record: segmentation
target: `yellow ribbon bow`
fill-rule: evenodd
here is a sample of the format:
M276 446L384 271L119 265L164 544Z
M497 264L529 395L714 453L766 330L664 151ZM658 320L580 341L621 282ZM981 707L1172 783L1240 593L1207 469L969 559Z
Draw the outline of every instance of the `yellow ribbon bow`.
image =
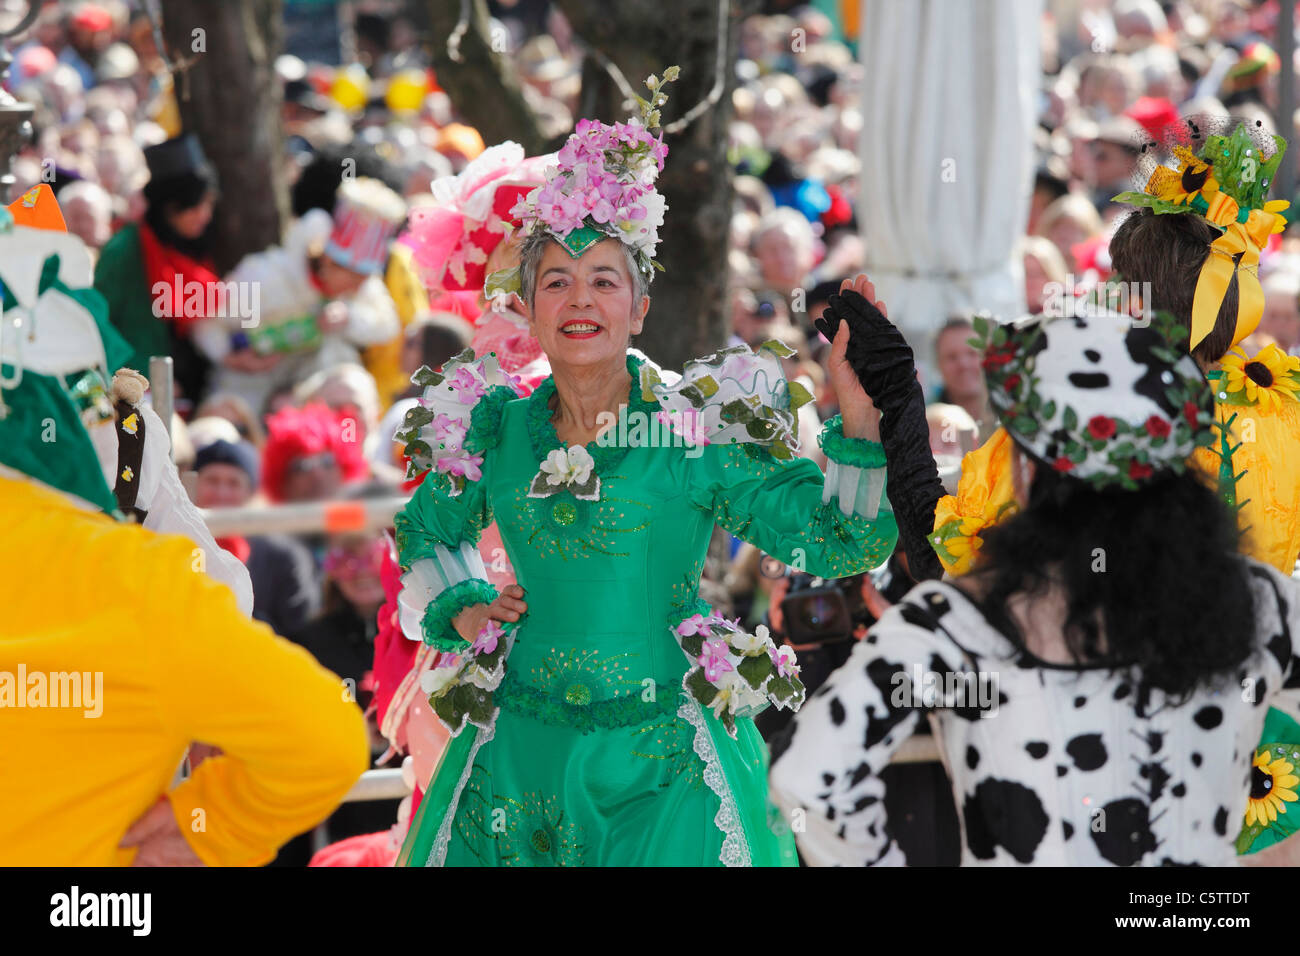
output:
M1225 231L1211 246L1211 251L1200 272L1194 295L1189 350L1193 349L1213 331L1221 304L1233 276L1237 275L1239 299L1233 345L1253 333L1263 314L1264 296L1258 277L1258 267L1261 250L1272 234L1282 232L1287 220L1276 214L1290 206L1286 200L1269 201L1262 210L1251 210L1245 222L1238 221L1239 209L1238 203L1223 191L1218 191L1209 202L1205 218Z

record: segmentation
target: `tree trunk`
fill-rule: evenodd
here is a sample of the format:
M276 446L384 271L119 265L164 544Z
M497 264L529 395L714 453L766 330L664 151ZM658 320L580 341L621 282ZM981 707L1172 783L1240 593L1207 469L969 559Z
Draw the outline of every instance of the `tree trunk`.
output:
M215 213L214 258L221 273L231 269L243 256L278 243L289 214L288 191L283 178L283 134L280 119L281 93L273 65L281 49L283 12L281 0L162 0L163 34L173 64L192 58L194 64L174 77L184 131L196 133L220 180L222 195Z
M460 0L427 0L432 64L439 85L445 91L460 114L478 130L487 145L513 140L523 146L528 155L540 155L554 148L546 143L533 113L524 98L512 64L507 55L504 38L491 36L485 0L470 0L470 20L458 43L458 60L452 59L448 42L458 24L461 7Z
M723 96L681 132L664 135L670 150L657 185L669 205L656 258L664 268L651 287L652 305L638 346L664 367L679 368L685 360L709 353L724 344L728 328L727 255L734 178L726 154L728 128L733 114L731 101L739 19L755 9L755 0L727 0ZM555 0L580 38L619 67L637 95L648 96L643 80L673 64L682 67L679 80L668 87L669 101L661 115L666 127L707 96L715 81L720 0L620 0L615 7L604 0ZM589 59L584 68L582 104L585 116L609 122L625 120L636 108L624 104L612 80ZM587 87L601 76L597 90Z

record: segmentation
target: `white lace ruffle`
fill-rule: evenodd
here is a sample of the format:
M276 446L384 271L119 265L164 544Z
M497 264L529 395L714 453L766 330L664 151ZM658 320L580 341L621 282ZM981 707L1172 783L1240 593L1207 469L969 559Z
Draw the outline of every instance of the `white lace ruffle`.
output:
M450 838L450 830L458 808L459 801L474 765L477 754L481 748L494 738L495 730L495 722L499 714L499 708L493 715L491 729L481 730L470 750L447 811L441 823L426 864L430 867L440 867L444 865Z
M713 822L724 835L720 859L723 865L730 867L747 867L752 865L750 852L737 804L722 770L719 757L701 708L693 699L685 698L679 708L678 717L687 720L695 727L694 746L695 754L704 762L703 780L720 799L720 807Z
M401 576L401 586L397 600L401 630L408 639L422 642L424 638L422 623L426 609L444 590L468 579L489 580L480 552L470 542L461 542L455 552L441 544L434 546L436 558L423 558L413 562L409 570Z

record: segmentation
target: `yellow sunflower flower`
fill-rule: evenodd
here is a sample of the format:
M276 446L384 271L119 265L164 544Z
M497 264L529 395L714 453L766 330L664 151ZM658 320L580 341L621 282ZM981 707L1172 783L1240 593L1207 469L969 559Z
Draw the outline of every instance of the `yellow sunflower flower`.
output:
M955 534L945 539L939 538L942 547L951 561L948 571L955 576L963 575L969 571L975 555L981 546L984 540L976 535L986 524L982 517L960 518L960 525ZM951 522L940 529L940 536L951 528L957 522Z
M1267 345L1253 358L1248 358L1240 348L1234 348L1222 358L1220 363L1225 375L1225 387L1228 392L1244 392L1247 401L1258 404L1265 411L1275 410L1283 400L1296 400L1300 387L1300 357L1290 356L1275 345Z
M1294 765L1281 757L1270 762L1268 750L1262 750L1253 758L1252 783L1245 820L1247 826L1257 823L1264 825L1276 821L1279 813L1286 813L1285 802L1295 802L1300 798L1294 789L1300 782L1300 777L1293 775Z
M1199 194L1209 201L1219 192L1219 184L1213 175L1212 166L1197 158L1191 150L1184 146L1176 146L1173 151L1180 163L1178 170L1159 165L1147 181L1145 191L1161 199L1177 203L1191 203Z

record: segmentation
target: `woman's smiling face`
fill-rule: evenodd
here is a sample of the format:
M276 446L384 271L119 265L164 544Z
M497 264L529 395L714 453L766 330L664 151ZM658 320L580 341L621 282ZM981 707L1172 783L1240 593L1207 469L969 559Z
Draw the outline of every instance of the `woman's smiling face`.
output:
M649 303L648 297L636 302L634 279L629 273L621 242L612 238L596 243L575 260L558 242L547 243L538 266L530 327L551 362L578 366L595 365L624 360L631 336L640 332Z

